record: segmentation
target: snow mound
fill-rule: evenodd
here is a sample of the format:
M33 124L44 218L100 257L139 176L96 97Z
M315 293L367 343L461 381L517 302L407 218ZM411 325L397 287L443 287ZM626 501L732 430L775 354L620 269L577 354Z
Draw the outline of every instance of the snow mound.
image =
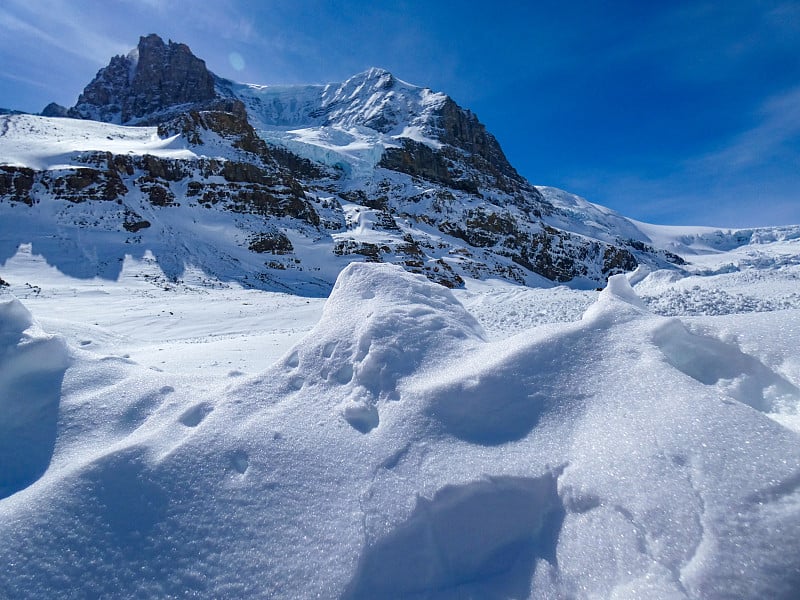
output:
M7 294L0 294L0 416L0 500L28 486L38 479L47 469L54 449L62 379L69 362L66 347L60 338L45 334L33 320L27 309L15 298Z
M633 289L626 275L620 274L609 278L606 286L600 294L596 303L588 308L582 318L587 321L594 321L604 319L610 319L617 321L627 318L634 318L648 312L646 305Z
M0 502L0 562L9 566L0 577L0 597L187 597L362 598L407 597L791 598L800 582L800 436L767 416L778 400L796 394L795 383L733 343L648 312L623 276L613 279L580 321L543 325L492 342L450 291L392 266L356 262L342 272L315 329L266 372L233 386L197 387L118 359L103 360L78 350L65 376L53 463L36 484ZM17 305L9 305L15 332L4 345L14 350L28 323Z
M422 276L410 274L398 266L352 263L342 271L325 306L320 323L311 333L307 341L296 348L284 361L287 368L308 374L303 378L345 387L346 398L340 407L343 416L356 430L366 433L379 424L378 402L400 399L397 388L398 380L424 367L429 368L467 340L480 341L485 337L482 328L445 287L432 285Z

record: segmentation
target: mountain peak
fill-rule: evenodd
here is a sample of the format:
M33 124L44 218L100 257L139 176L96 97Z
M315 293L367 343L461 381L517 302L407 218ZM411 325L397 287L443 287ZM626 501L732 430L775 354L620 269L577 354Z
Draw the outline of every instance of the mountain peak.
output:
M141 37L136 48L126 56L114 56L108 66L100 70L78 99L77 105L70 110L70 116L116 123L131 123L177 105L209 101L216 97L214 76L207 69L204 61L194 55L186 44L171 42L165 43L156 33Z
M345 83L364 81L362 82L376 82L385 89L391 89L397 81L393 74L385 69L377 67L370 67L370 68L349 78Z

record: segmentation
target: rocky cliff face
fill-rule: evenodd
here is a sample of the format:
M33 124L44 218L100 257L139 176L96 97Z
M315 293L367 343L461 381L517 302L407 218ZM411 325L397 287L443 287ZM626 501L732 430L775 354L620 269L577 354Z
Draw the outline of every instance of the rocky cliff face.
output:
M149 34L128 56L116 56L85 89L69 116L112 123L158 125L158 135L192 155L181 159L80 152L73 157L73 169L43 172L14 165L0 170L0 200L34 207L50 201L66 202L66 208L88 201L113 201L125 208L109 212L105 222L125 236L126 244L147 242L161 222L176 223L176 214L188 207L250 216L231 220L232 242L256 255L272 257L255 265L250 280L267 281L309 279L332 283L336 270L329 267L355 260L393 262L449 287L461 285L464 277L498 277L525 284L541 281L538 276L562 283L576 279L601 285L609 275L635 268L639 262L665 267L671 257L646 244L635 228L617 227L624 219L606 220L601 228L587 203L571 204L556 194L546 197L511 167L496 139L474 115L447 96L400 81L382 69L371 69L339 84L320 86L250 86L216 78L187 47ZM63 210L65 217L77 211Z
M69 116L123 124L143 121L152 122L154 116L174 106L209 101L216 98L214 77L207 69L204 61L194 56L187 45L170 41L166 45L159 36L152 34L140 38L137 48L127 55L113 57L108 66L100 70L93 81L87 86L74 107L68 111Z

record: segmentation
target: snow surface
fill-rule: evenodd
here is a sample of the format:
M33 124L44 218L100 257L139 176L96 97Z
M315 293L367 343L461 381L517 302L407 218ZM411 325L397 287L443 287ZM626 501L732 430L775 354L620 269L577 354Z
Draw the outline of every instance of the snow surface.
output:
M0 562L0 597L548 598L795 598L800 587L800 286L800 240L784 238L757 246L762 260L746 262L751 244L728 251L708 250L694 274L662 271L613 277L603 292L523 288L504 283L472 281L455 293L389 265L357 263L345 268L327 300L248 290L188 270L179 282L166 278L152 259L126 257L117 280L68 277L23 245L0 272L9 285L0 297Z
M184 146L184 141L177 135L167 138L159 138L156 127L130 127L98 122L64 118L41 117L32 115L9 115L0 117L0 154L3 164L28 167L36 170L68 168L72 166L84 166L74 161L80 152L95 151L141 155L148 154L159 157L180 159L197 158L196 154Z

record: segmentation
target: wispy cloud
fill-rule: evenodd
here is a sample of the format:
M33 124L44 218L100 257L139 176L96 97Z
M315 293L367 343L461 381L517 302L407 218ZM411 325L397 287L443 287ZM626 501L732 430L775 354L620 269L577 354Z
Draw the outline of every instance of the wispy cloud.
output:
M657 172L632 162L628 168L583 170L564 176L562 185L568 189L639 220L660 223L743 227L793 222L800 223L800 85L766 98L753 113L750 126L732 135L714 151L676 160Z
M42 89L53 90L54 87L44 82L5 71L0 71L0 78L1 78L31 86L37 87Z
M771 97L764 101L757 115L758 121L753 127L736 135L726 147L692 161L695 166L708 169L740 169L769 162L777 156L792 153L798 156L798 146L792 147L792 141L797 145L800 141L800 85L798 87Z
M6 8L0 9L0 28L13 33L15 39L19 39L19 33L27 36L33 41L59 50L96 64L101 64L111 55L123 52L127 49L127 44L99 33L93 22L84 14L76 12L67 3L50 1L36 2L22 2L18 0L8 0ZM14 7L13 15L7 8Z

